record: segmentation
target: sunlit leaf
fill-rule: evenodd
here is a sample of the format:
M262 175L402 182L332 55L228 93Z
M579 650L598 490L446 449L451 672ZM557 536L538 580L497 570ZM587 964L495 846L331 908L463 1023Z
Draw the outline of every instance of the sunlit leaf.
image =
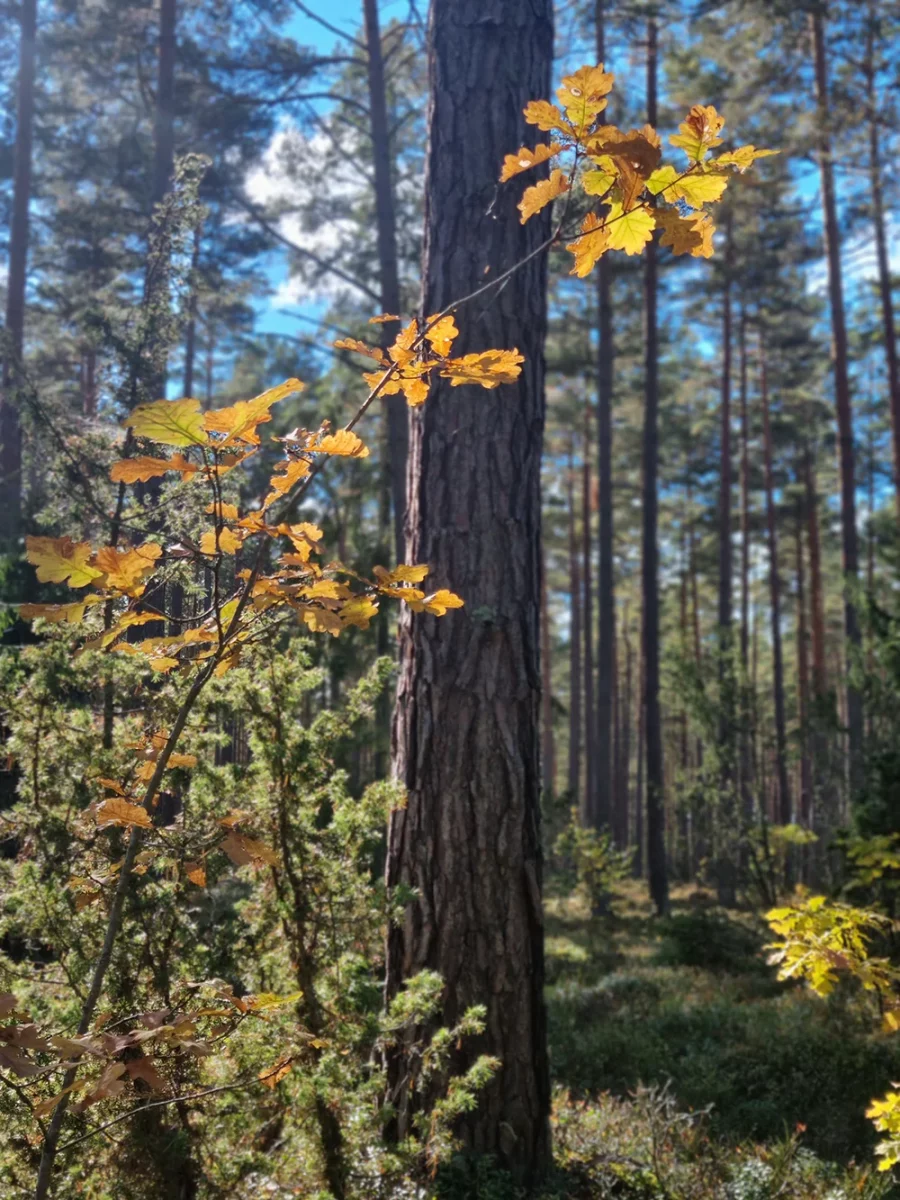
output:
M175 400L160 400L136 407L127 422L136 436L147 438L165 445L180 447L206 444L208 440L204 428L204 419L199 400L190 398Z
M101 577L102 571L89 563L92 553L90 544L86 542L76 543L69 537L56 538L30 535L26 537L26 560L37 569L37 577L40 582L67 582L73 588L85 587Z

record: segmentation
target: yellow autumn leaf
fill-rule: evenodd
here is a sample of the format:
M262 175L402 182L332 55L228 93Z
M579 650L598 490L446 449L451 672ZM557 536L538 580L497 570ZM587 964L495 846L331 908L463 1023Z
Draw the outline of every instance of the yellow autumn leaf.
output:
M453 342L460 333L451 314L435 321L435 316L429 317L426 322L426 330L425 337L431 346L434 352L442 357L446 357L451 351Z
M220 530L218 541L218 552L231 555L235 554L242 544L242 539L238 534L226 526ZM213 556L217 553L216 532L214 528L204 532L200 538L199 545L201 552L205 555Z
M609 246L609 235L603 223L592 212L587 214L582 223L580 236L566 245L566 249L575 257L575 265L570 273L582 278L586 277Z
M718 135L725 123L724 119L713 106L694 105L691 109L685 121L679 127L680 133L669 138L670 144L683 149L693 162L702 162L711 148L721 144L722 140Z
M168 459L146 456L122 459L113 464L110 470L110 479L114 482L131 483L147 481L171 471L179 471L185 479L192 477L200 468L192 463L179 453Z
M258 1078L267 1088L274 1089L278 1083L282 1081L291 1069L293 1062L293 1058L287 1058L277 1061L272 1067L264 1068L258 1073Z
M219 446L229 446L238 441L257 446L260 440L256 431L258 426L271 420L271 407L290 395L302 391L305 385L299 380L292 378L248 401L240 401L224 409L207 412L204 416L204 427L208 432L225 435Z
M371 358L378 362L384 362L385 358L383 350L377 347L372 347L358 339L348 337L336 340L332 344L335 349L341 349L358 353Z
M418 583L423 581L428 575L430 568L427 564L400 564L389 571L385 568L380 566L374 566L373 573L380 584L389 585L395 583Z
M207 881L206 871L204 865L199 862L189 861L184 863L184 871L187 879L198 887L205 888Z
M278 866L280 862L277 852L262 842L232 831L218 846L237 866L250 865L259 866L263 864Z
M564 118L559 108L545 100L533 100L527 104L523 112L527 123L535 125L543 131L557 130L570 136L575 132Z
M728 179L725 174L702 174L693 172L681 176L666 192L667 199L674 200L683 199L691 208L700 209L705 203L718 201L727 187Z
M28 603L19 606L19 615L25 620L44 619L51 623L57 623L66 622L70 624L77 624L83 619L87 606L85 602L74 602L67 604L50 604Z
M574 74L563 77L561 85L556 92L557 98L569 121L580 131L584 130L592 124L597 115L607 107L606 97L611 90L614 82L614 74L605 72L602 65L594 66L582 66Z
M500 182L505 182L516 175L547 161L562 150L562 145L558 142L552 142L548 144L538 144L533 150L523 146L514 154L506 154L500 177Z
M92 549L88 542L76 543L69 537L56 538L30 535L26 537L26 560L37 569L37 577L40 582L68 582L70 587L79 588L87 586L100 578L103 572L90 564Z
M492 389L502 384L516 382L521 372L521 365L525 360L516 348L511 350L491 350L467 355L460 358L448 360L443 364L440 372L441 376L450 380L451 386L459 386L467 384L477 384L487 389Z
M402 319L399 315L386 313L382 313L368 319L370 324L382 324L394 321L399 321Z
M364 458L369 456L369 450L362 441L354 432L347 430L339 430L334 434L323 436L313 448L317 452L331 455Z
M742 173L748 169L757 159L779 154L779 150L763 149L757 149L754 145L750 144L718 155L713 161L716 167L729 165L737 167L738 171Z
M426 401L429 391L429 384L423 378L401 376L398 382L409 407L418 407Z
M99 803L94 810L95 818L100 826L112 825L125 826L137 826L143 828L152 828L152 822L148 813L142 806L133 804L120 797L112 797Z
M644 207L638 207L625 213L621 203L615 201L610 204L608 215L605 222L609 239L609 249L623 250L628 255L640 254L645 246L651 239L655 223L654 214Z
M410 608L417 612L426 612L436 616L443 616L450 609L456 609L464 606L464 601L457 595L446 589L441 589L421 599L411 599L407 601Z
M126 593L134 591L144 577L154 569L157 561L162 554L162 548L156 543L145 543L137 547L120 550L115 547L103 547L94 554L92 561L93 565L100 569L105 577L103 585Z
M549 204L556 198L569 190L569 182L563 171L557 168L551 173L550 177L526 189L518 206L521 213L520 223L523 224Z
M277 465L276 472L270 479L270 486L272 490L266 497L264 503L264 508L268 508L273 503L282 496L286 495L298 482L309 474L310 468L309 462L304 459L295 459L293 460L285 460Z
M372 618L378 614L378 604L371 597L356 597L344 604L340 611L340 617L343 624L355 626L361 629L367 629Z
M136 407L126 423L136 435L166 445L181 447L206 444L208 440L204 428L204 419L199 400L192 398L184 398L177 400L160 400Z
M225 502L217 502L206 505L205 512L209 514L217 514L220 520L238 520L239 514L237 506L231 503Z
M715 227L707 214L694 214L684 217L675 208L660 208L655 211L657 225L662 231L660 247L671 247L675 255L690 254L695 257L711 257L713 252L712 237Z

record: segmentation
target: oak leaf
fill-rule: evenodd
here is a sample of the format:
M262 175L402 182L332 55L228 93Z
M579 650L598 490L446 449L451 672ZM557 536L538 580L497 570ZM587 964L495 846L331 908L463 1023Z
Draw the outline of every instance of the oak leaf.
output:
M556 95L569 120L578 131L586 130L593 122L597 115L607 107L606 95L611 91L614 81L614 74L605 72L602 65L592 66L583 66L573 74L562 78L562 84L557 90Z
M552 142L548 144L537 144L533 151L527 147L521 147L517 153L506 155L500 177L500 182L506 182L511 178L542 163L547 161L562 150L562 145L558 142Z
M88 605L83 602L74 602L67 604L51 604L29 603L19 606L19 615L25 620L44 619L51 623L66 622L70 624L77 624L83 619Z
M435 316L429 317L426 322L425 338L431 346L434 352L442 357L449 355L454 341L459 334L453 315L447 315L435 321ZM431 322L435 322L432 326Z
M380 363L385 362L385 356L383 350L378 347L372 347L358 339L348 337L336 340L332 344L335 349L341 349L355 352L371 358Z
M145 482L152 478L159 477L170 471L179 471L185 479L192 477L200 468L197 464L192 463L181 454L175 454L169 459L147 456L140 456L118 460L110 469L110 479L114 482L130 483Z
M157 561L162 553L162 548L156 543L145 543L137 547L121 549L114 547L104 547L97 551L92 560L92 564L100 569L105 577L102 586L108 587L127 593L134 593L145 576L154 570Z
M575 132L571 126L563 117L559 108L545 100L533 100L527 104L523 112L527 123L535 125L543 131L557 130L571 137Z
M558 168L551 173L550 177L526 189L518 206L521 213L520 223L524 223L559 196L570 190L569 182L563 171Z
M184 869L187 879L198 887L205 888L207 880L206 871L204 865L199 862L190 861L185 863Z
M342 429L333 434L322 437L314 447L316 452L332 455L364 458L369 456L369 449L354 432Z
M450 380L451 386L461 386L467 384L477 384L487 389L492 389L502 384L515 382L521 373L521 365L525 360L516 348L511 350L491 350L467 355L460 358L448 360L443 364L440 372L441 376Z
M264 843L232 831L220 844L219 848L238 866L249 865L259 866L263 864L278 866L280 862L278 854L271 848Z
M260 1081L268 1088L273 1089L282 1081L291 1069L293 1062L293 1058L286 1058L280 1060L271 1067L265 1068L259 1072L258 1077Z
M415 599L408 600L409 607L417 612L426 612L436 616L444 616L449 609L462 608L465 602L457 595L446 589L441 589L419 600Z
M204 415L201 411L199 400L191 398L168 401L164 399L136 407L126 423L133 431L136 436L147 438L161 444L182 447L208 444L204 426Z
M215 529L205 531L200 538L199 545L201 552L205 555L214 556L217 552L232 555L238 551L242 544L242 538L235 532L226 526L219 531L217 548Z
M670 144L683 149L691 160L698 163L703 161L711 148L721 144L722 140L718 135L725 123L724 119L713 106L694 105L691 109L685 121L679 127L680 133L669 137Z
M716 167L721 167L729 165L737 167L738 171L742 173L748 169L757 159L778 154L779 150L757 149L754 145L750 144L718 155L713 161Z
M610 205L605 224L608 232L610 249L622 250L629 255L640 254L645 246L651 239L655 223L654 214L643 206L625 212L621 203L614 201Z
M208 432L224 435L224 439L217 444L221 447L229 446L238 441L257 446L260 441L257 431L258 425L271 421L271 407L289 395L303 391L305 386L300 380L292 378L248 401L239 401L227 408L207 412L204 416L204 427Z
M96 820L99 826L115 825L124 826L137 826L143 828L152 828L152 822L150 816L142 806L133 804L119 797L112 797L100 802L94 810Z
M68 536L60 538L28 535L26 539L26 557L28 562L37 568L37 577L40 582L68 582L70 587L79 588L87 586L102 576L102 572L90 564L91 548L88 542L75 543Z
M609 246L609 234L604 224L591 212L586 215L582 223L580 236L566 245L566 249L575 257L575 265L570 273L582 278L586 277Z

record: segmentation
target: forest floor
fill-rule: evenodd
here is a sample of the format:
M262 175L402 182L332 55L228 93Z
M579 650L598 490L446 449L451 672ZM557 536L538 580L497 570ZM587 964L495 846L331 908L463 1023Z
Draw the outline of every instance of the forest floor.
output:
M548 1009L552 1067L557 1090L554 1133L559 1156L577 1196L658 1197L673 1200L769 1200L778 1197L836 1200L852 1197L900 1197L900 1190L872 1165L876 1135L864 1111L900 1077L900 1040L877 1033L877 1015L860 995L840 988L826 1002L798 986L778 982L765 960L766 927L758 916L716 909L711 895L692 888L675 889L670 919L654 921L642 887L629 883L617 890L609 917L591 917L584 902L573 896L550 896L547 906Z

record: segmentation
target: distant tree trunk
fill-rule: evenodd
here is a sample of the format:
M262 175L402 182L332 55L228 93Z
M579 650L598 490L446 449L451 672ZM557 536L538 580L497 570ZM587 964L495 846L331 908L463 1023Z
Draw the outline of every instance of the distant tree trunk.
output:
M200 225L194 229L190 279L190 293L188 301L188 316L185 335L183 386L183 396L188 397L193 396L196 349L196 332L198 305L197 281L202 233Z
M646 753L646 714L645 691L646 669L640 660L638 666L637 713L637 738L636 742L637 752L634 822L635 850L634 865L634 874L636 878L643 878L645 870L645 775ZM640 642L643 646L643 631Z
M384 70L377 0L363 0L367 55L370 127L372 147L381 305L384 313L400 315L401 301L396 236L396 221ZM396 562L405 562L405 545L406 475L409 437L407 404L402 394L385 398L388 426L388 449ZM388 322L381 327L382 344L385 348L392 343L399 329L398 322Z
M817 4L810 13L814 58L815 89L818 108L818 128L823 217L827 258L832 329L832 344L840 467L842 546L843 568L846 589L844 603L846 651L849 658L860 644L860 629L851 589L858 576L858 540L856 520L855 465L852 407L848 366L848 353L837 208L830 130L830 119L824 24L824 15ZM856 795L861 785L863 774L863 723L861 697L851 681L851 672L845 669L848 742L848 779L850 796Z
M887 367L892 429L895 502L900 520L900 368L898 364L897 343L892 290L892 275L888 250L884 203L879 121L876 96L876 74L874 56L878 19L876 0L869 0L865 58L863 67L866 87L867 114L869 126L869 167L872 220L874 228L886 363Z
M797 598L796 630L797 634L797 664L799 737L800 743L800 781L799 816L805 827L811 828L812 792L812 775L809 751L808 727L809 713L809 655L807 622L802 503L798 502L795 531Z
M620 705L622 721L621 747L622 771L620 784L617 790L618 803L615 811L617 820L616 844L623 849L629 845L630 829L631 758L632 739L631 735L633 699L633 664L629 622L626 603L626 611L623 617L623 635L625 658L625 672L624 689Z
M732 468L731 453L731 401L732 333L731 275L733 252L732 223L730 212L726 224L725 273L722 300L722 362L720 418L720 482L718 508L718 617L720 651L726 654L730 646L732 615L732 542L731 519Z
M0 547L14 550L21 535L22 519L22 436L16 392L20 383L23 352L32 165L37 0L22 0L20 12L20 31L18 73L16 93L16 131L13 168L13 192L9 231L9 258L5 320L6 345L3 352L2 385L0 396Z
M540 831L540 465L544 411L543 342L546 324L546 256L537 254L487 301L460 311L459 352L518 346L526 359L519 381L492 391L437 382L411 422L407 539L410 561L433 563L437 578L463 595L467 607L444 618L401 616L401 667L394 727L394 769L408 800L391 814L387 884L416 890L403 919L388 934L386 973L389 1000L418 970L436 969L445 981L439 1022L454 1023L471 1004L487 1005L486 1033L455 1051L455 1066L465 1066L477 1052L494 1054L503 1066L456 1126L466 1148L494 1156L520 1182L535 1183L550 1165L550 1084L546 1045ZM549 232L549 212L522 227L516 215L517 189L497 189L498 165L509 148L536 142L521 114L528 99L548 95L553 45L551 0L432 0L429 27L429 139L427 147L423 313L432 313L484 283L486 267L498 272L536 251ZM408 1085L419 1061L415 1046L403 1046L388 1063L389 1096L398 1113L396 1132L404 1137L419 1103ZM445 1081L435 1080L424 1102L433 1100Z
M546 562L546 553L542 542L541 581L541 628L540 632L541 674L542 681L541 702L542 737L542 773L544 793L547 798L552 798L555 791L555 745L553 715L551 639L549 604L549 593Z
M591 495L592 489L590 404L586 400L582 478L582 566L583 600L582 622L583 640L585 787L585 814L588 824L596 828L608 824L608 814L601 815L601 804L609 800L606 791L601 795L598 785L596 731L596 716L594 700L593 609L593 588L591 518Z
M825 628L818 503L814 459L808 440L804 447L804 482L810 566L812 671L813 688L818 698L824 698L828 689L825 640Z
M760 351L760 396L763 430L765 484L768 542L772 649L773 655L773 697L775 716L776 754L776 766L778 785L778 822L785 825L791 822L791 801L787 768L787 750L781 622L781 594L778 555L777 525L774 492L773 455L765 349L761 342Z
M617 772L613 769L610 748L613 700L613 677L616 659L614 558L614 514L612 468L612 415L614 363L613 318L610 262L604 255L597 264L598 318L597 398L598 408L598 503L599 529L597 707L597 735L596 750L598 806L594 818L597 827L606 824L619 805ZM595 12L597 63L605 62L605 0L596 0Z
M96 416L97 408L96 359L96 351L93 345L87 345L82 352L82 410L85 417L91 418Z
M582 648L582 621L581 617L582 595L577 541L574 487L575 466L573 451L570 447L567 489L568 503L569 570L570 586L569 679L569 725L568 788L572 804L579 804L581 791L580 782L582 711L581 713L582 681L581 652Z
M748 366L746 340L746 314L742 304L739 327L741 454L740 482L741 496L741 622L740 645L742 665L746 673L749 657L750 548L750 488L749 443L748 380Z
M650 892L658 915L664 915L668 909L668 885L666 868L663 749L660 702L660 682L658 532L658 417L659 405L657 302L657 243L655 239L647 244L644 277L645 321L645 408L643 442L643 508L642 575L647 798L647 858ZM657 119L657 25L652 18L647 25L647 121L655 129Z

